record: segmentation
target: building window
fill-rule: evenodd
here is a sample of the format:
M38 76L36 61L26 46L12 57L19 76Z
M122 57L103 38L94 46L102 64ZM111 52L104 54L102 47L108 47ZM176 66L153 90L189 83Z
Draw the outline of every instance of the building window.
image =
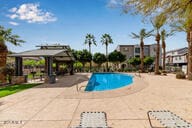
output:
M181 56L179 56L179 60L181 60Z
M124 48L124 51L129 51L129 49L128 48Z
M135 48L135 53L140 53L140 48Z

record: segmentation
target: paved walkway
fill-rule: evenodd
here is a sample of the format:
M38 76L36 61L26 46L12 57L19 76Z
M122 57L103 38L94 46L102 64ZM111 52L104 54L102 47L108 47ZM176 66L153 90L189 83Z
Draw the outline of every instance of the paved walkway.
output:
M107 95L99 94L99 96L96 94L83 93L81 92L77 93L76 88L76 83L77 77L81 76L82 79L77 82L82 85L86 84L86 81L91 74L86 74L82 75L78 74L80 75L66 76L60 79L57 84L50 85L46 84L11 95L0 99L0 128L67 128L73 126L78 126L80 118L80 113L84 111L106 111L108 119L108 126L115 128L149 128L149 125L146 114L148 110L159 110L163 109L170 110L179 115L190 122L192 122L192 82L185 80L177 80L174 75L162 76L157 76L146 74L142 74L142 78L135 78L140 85L144 84L143 88L141 88L135 91L126 91L128 90L132 90L125 87L123 93L111 93Z

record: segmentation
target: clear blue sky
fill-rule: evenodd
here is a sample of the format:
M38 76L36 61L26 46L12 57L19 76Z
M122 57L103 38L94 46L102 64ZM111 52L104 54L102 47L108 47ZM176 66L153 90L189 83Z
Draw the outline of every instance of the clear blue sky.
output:
M98 46L93 46L92 49L93 52L105 52L105 48L100 42L102 34L109 33L112 37L114 44L109 46L109 51L113 51L119 44L138 44L140 40L131 39L130 34L132 32L138 33L140 29L145 28L149 30L153 29L151 24L144 24L140 21L143 19L139 16L133 16L129 14L122 14L122 10L115 8L111 8L108 6L110 2L114 2L116 0L0 0L0 24L7 28L12 28L14 33L18 35L27 42L21 46L23 47L16 47L12 45L8 44L10 50L17 52L34 49L36 45L43 44L55 44L53 43L67 44L71 46L71 48L78 50L85 49L89 47L83 44L87 33L91 33L95 35ZM177 48L185 47L187 46L186 37L185 33L177 33L172 37L167 40L167 49L169 50ZM150 38L145 40L145 44L155 43L154 36Z

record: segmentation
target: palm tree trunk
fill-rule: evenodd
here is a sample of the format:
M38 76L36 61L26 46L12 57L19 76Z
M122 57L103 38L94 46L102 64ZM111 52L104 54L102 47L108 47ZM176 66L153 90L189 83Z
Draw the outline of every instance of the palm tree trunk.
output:
M155 74L158 75L159 73L159 61L160 47L160 35L158 32L156 36L157 45L156 50L156 54L155 67Z
M91 73L92 65L92 60L91 58L90 65L90 71ZM89 44L89 51L91 54L91 44Z
M107 58L106 65L106 70L108 73L108 45L106 43L106 60Z
M192 80L192 28L188 33L189 40L188 45L188 79L191 80Z
M166 46L165 41L162 41L163 54L163 70L165 70L165 65L166 53Z
M140 45L141 53L140 54L141 62L140 69L141 67L141 72L144 72L144 44L143 40L141 40Z

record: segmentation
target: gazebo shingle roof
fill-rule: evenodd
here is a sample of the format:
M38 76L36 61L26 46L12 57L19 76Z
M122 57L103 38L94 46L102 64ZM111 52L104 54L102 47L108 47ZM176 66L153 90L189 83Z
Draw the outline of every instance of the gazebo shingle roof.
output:
M58 45L58 46L47 45L45 46L41 46L41 48L39 49L27 51L19 53L11 54L7 56L12 57L54 57L55 60L62 61L73 61L75 60L70 50L69 51L70 47L68 46L62 46Z
M27 51L24 52L12 54L8 55L11 57L32 57L47 56L57 56L57 54L64 52L66 51L64 50L48 50L39 49L35 50Z

